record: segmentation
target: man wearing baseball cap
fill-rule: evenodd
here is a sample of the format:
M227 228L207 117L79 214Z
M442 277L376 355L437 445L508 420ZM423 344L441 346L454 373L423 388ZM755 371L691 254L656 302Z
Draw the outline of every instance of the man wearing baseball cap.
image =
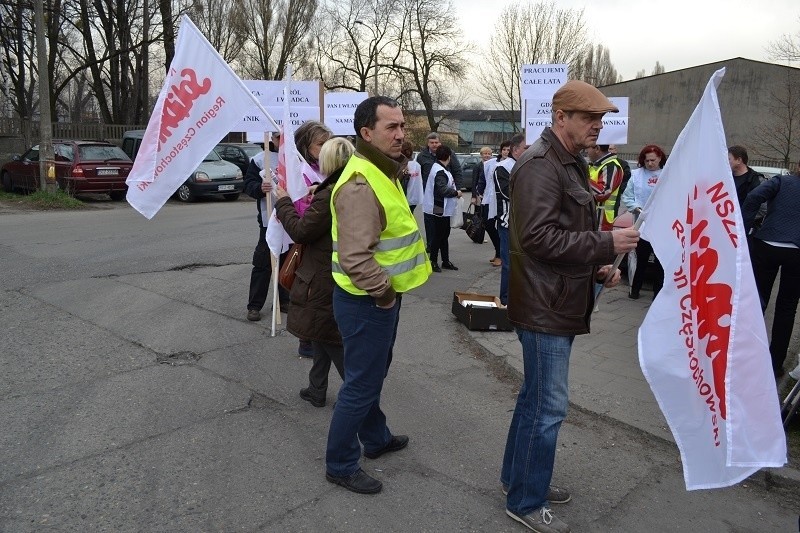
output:
M620 280L619 270L612 272L610 264L616 255L635 249L640 233L636 230L598 231L598 216L590 189L587 165L580 151L596 144L604 113L618 110L598 89L582 81L571 80L557 90L552 99L552 126L545 129L538 140L525 151L512 169L510 207L510 277L508 316L515 327L522 346L524 366L524 380L518 396L507 439L500 481L507 496L506 513L535 532L570 532L569 527L551 512L550 503L567 503L571 498L569 492L551 485L558 431L567 411L569 355L575 335L588 333L591 314L594 304L594 288L597 281L613 288Z

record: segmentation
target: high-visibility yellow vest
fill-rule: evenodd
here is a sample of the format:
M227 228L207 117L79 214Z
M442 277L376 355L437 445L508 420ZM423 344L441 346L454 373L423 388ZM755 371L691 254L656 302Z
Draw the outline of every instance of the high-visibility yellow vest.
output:
M396 292L406 292L425 283L432 272L432 268L416 221L410 210L409 205L403 192L400 183L387 178L376 166L367 160L357 156L352 155L331 193L332 233L333 246L332 261L332 277L339 287L351 294L366 296L367 292L355 286L340 265L338 254L338 233L337 216L334 201L337 191L356 174L364 176L385 211L387 226L380 234L374 257L378 264L387 271L392 286Z
M612 223L615 217L614 212L614 208L621 184L612 190L611 194L607 200L602 204L603 214L607 222ZM592 165L589 166L589 177L592 182L597 183L599 178L599 174L603 168L610 164L616 165L619 169L621 173L622 170L622 166L616 157L605 160L598 168Z

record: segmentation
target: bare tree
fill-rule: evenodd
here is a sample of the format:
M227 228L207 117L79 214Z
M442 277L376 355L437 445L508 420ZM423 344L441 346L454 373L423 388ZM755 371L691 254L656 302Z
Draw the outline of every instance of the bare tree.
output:
M247 38L247 19L250 15L239 7L234 0L194 0L189 8L187 13L198 28L225 61L229 63L238 57Z
M640 79L645 77L646 75L646 73L645 69L641 69L636 72L635 79Z
M502 110L521 110L521 67L526 64L567 64L571 73L576 70L587 47L586 26L583 10L557 9L553 1L540 3L520 2L506 6L495 25L488 50L484 54L486 65L480 86L485 97Z
M2 83L0 89L19 118L29 119L33 114L37 100L35 90L35 83L36 77L32 75L36 70L35 44L33 31L33 10L25 6L21 0L0 3L0 69L2 69Z
M315 73L322 79L326 89L341 89L357 91L367 91L370 79L372 82L371 92L376 92L380 72L386 78L397 42L390 23L394 10L394 2L390 0L328 0L322 10L322 16L318 17L321 23L317 26L315 48Z
M464 49L461 45L461 31L453 15L455 8L450 0L404 0L398 3L402 6L403 16L396 28L399 39L399 45L392 62L391 68L397 76L397 81L400 85L399 99L410 96L418 98L426 114L431 131L437 131L439 124L436 120L434 111L450 97L449 85L464 78L466 71L466 62Z
M165 73L168 72L175 53L175 39L176 33L171 0L158 0L159 11L161 18L163 33L163 44L165 52Z
M652 75L656 75L661 74L665 72L665 67L657 60L652 72Z
M247 39L243 53L249 60L241 57L243 75L255 79L280 79L284 76L286 67L290 63L297 65L306 62L311 52L310 44L305 38L310 29L312 19L317 9L318 0L238 0L240 10L248 15L245 19L247 23Z
M793 36L785 34L778 39L769 43L767 50L768 56L774 61L785 62L790 65L795 62L800 62L800 30ZM800 22L800 16L797 21Z
M614 84L623 80L611 62L609 49L605 48L603 44L597 44L595 47L590 44L585 50L582 55L582 59L576 62L575 70L571 72L570 77L585 81L596 86L601 86Z
M755 127L755 136L753 143L758 154L766 158L781 160L787 169L793 161L793 156L800 148L800 70L787 67L785 81L770 88L768 110L762 122Z

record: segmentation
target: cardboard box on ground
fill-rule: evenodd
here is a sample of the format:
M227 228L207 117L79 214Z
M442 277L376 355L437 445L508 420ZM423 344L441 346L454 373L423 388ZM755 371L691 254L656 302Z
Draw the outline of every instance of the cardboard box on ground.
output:
M482 330L509 331L513 329L507 317L507 309L502 306L498 298L494 296L459 292L454 292L452 307L452 312L460 322L467 326L471 330Z

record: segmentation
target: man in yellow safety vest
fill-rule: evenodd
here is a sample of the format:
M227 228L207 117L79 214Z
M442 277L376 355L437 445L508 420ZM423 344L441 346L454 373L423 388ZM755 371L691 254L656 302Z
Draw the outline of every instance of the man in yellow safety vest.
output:
M624 175L623 168L616 155L609 152L609 145L598 145L586 149L587 156L590 162L589 171L590 185L600 212L600 230L605 231L612 230L615 216L615 204Z
M386 97L371 97L359 104L354 115L354 127L357 135L356 153L350 158L332 192L332 274L336 284L333 297L334 314L342 336L344 351L344 377L330 425L326 454L326 479L356 493L373 494L382 490L382 483L364 472L359 465L362 443L365 457L372 459L405 448L410 440L406 435L392 435L380 406L382 385L390 364L396 335L402 294L425 283L432 271L423 240L399 181L407 162L401 152L405 123L402 111L396 101Z

